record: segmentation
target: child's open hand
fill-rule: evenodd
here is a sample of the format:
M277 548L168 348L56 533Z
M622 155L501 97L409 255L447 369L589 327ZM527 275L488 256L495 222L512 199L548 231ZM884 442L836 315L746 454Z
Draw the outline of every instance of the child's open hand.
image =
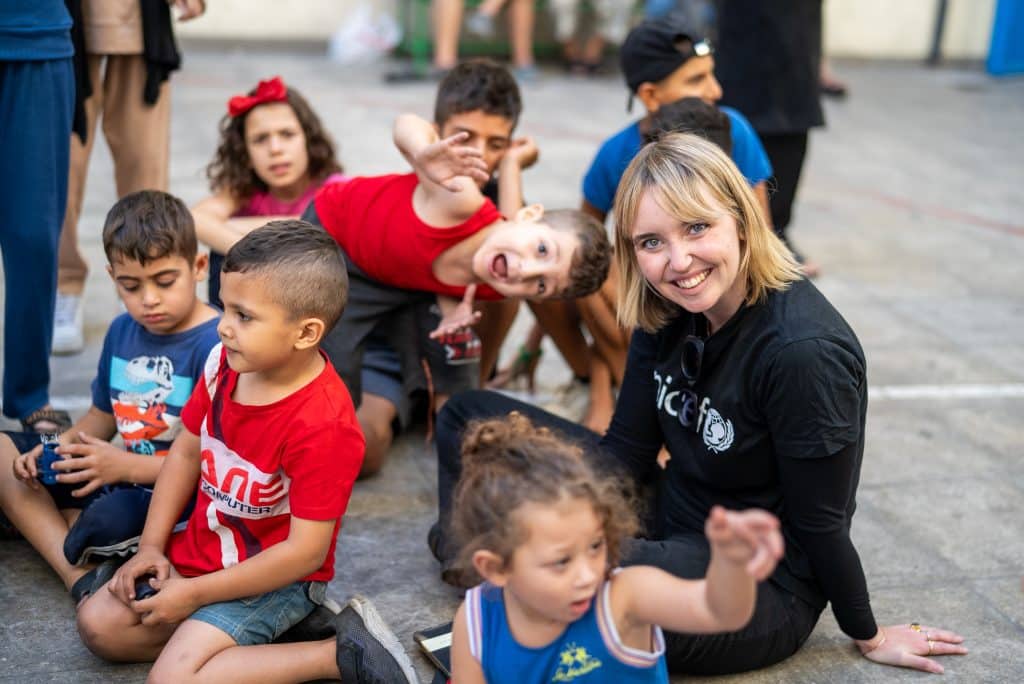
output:
M163 580L150 578L149 583L158 592L149 598L131 602L131 609L141 616L142 625L175 624L184 621L201 606L194 593L191 581L181 577L169 577Z
M479 150L472 147L461 145L470 135L464 131L428 145L417 154L414 160L414 165L425 174L427 178L452 192L460 192L463 188L457 177L467 176L481 183L486 182L489 178L486 165Z
M778 519L770 513L757 509L750 509L743 511L729 511L720 506L713 506L705 527L705 533L712 547L712 552L738 564L745 564L746 572L760 582L771 574L784 551L784 543Z
M428 335L432 339L439 340L476 324L482 316L481 312L472 310L476 288L476 284L472 284L467 287L463 298L452 311L444 316L435 330Z
M18 455L12 462L12 468L15 478L33 489L39 489L41 486L37 479L38 471L37 462L43 450L43 446L41 443L29 451Z
M507 159L517 164L520 169L527 169L536 163L539 158L539 149L534 139L529 136L513 139L510 145L503 160Z
M60 473L57 477L58 482L71 485L85 483L83 487L73 490L72 495L76 497L83 497L89 495L103 485L126 481L126 452L103 440L78 432L80 443L66 444L57 448L57 453L64 458L54 463L53 468Z
M108 584L108 590L126 605L130 606L135 597L135 584L138 577L148 574L155 575L157 580L165 580L170 576L171 564L161 550L153 546L141 545L135 556L118 569L115 575Z

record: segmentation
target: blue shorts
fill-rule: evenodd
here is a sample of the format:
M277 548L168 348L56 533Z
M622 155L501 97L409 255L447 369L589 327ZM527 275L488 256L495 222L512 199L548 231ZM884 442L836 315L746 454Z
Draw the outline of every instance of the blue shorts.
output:
M326 582L295 582L280 589L256 596L211 604L202 607L191 615L189 619L202 621L215 627L228 634L240 646L268 644L310 614L316 606L323 602L326 592Z

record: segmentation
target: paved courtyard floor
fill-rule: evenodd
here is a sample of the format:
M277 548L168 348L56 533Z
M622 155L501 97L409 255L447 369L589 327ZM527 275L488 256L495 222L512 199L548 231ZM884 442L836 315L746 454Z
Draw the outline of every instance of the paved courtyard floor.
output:
M871 389L867 446L853 532L867 575L876 616L882 624L917 621L953 628L966 636L970 656L943 659L947 679L969 682L1024 682L1024 268L1024 80L994 80L971 68L928 69L910 63L837 62L836 70L850 82L851 97L827 106L828 128L813 133L792 233L798 245L824 266L818 285L852 324L867 352ZM216 145L216 124L227 98L269 75L280 74L309 98L335 136L348 173L372 174L405 168L390 142L390 122L403 110L431 116L433 84L386 85L380 75L394 65L340 66L310 54L187 47L185 69L174 77L171 190L192 204L205 194L203 170ZM460 596L441 582L424 540L436 509L435 458L421 431L401 437L380 476L357 485L337 549L337 574L330 591L339 600L356 591L370 595L406 646L426 679L431 670L412 644L412 632L450 618ZM106 665L85 650L74 631L72 603L58 581L24 542L0 542L0 681L142 682L148 667ZM525 110L519 131L538 138L542 161L525 175L526 194L548 206L579 206L580 180L600 141L627 122L625 89L618 76L575 82L553 71L524 89ZM92 269L87 288L87 348L83 354L52 359L54 401L78 414L88 407L89 386L106 326L119 309L105 269L99 235L104 214L115 199L109 155L97 144L80 231ZM923 681L932 675L881 667L860 658L828 611L801 652L776 667L715 682L824 682ZM570 377L565 366L549 348L541 366L541 393L550 394ZM529 322L524 314L508 344L517 346ZM30 296L14 287L6 296Z

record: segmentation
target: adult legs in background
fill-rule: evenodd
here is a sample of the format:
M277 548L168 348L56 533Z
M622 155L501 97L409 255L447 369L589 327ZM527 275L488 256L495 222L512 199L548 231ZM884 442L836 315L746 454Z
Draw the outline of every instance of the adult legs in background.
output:
M5 278L3 385L3 415L21 419L48 405L49 366L56 285L58 239L66 202L69 147L74 98L73 60L67 59L26 62L0 62L0 148L0 185L5 199L0 204L0 240Z
M528 82L536 79L536 68L534 64L533 49L534 17L534 0L511 0L508 11L509 19L509 30L511 46L513 71L517 79L522 82Z
M803 265L806 274L810 277L816 276L820 270L817 264L806 259L793 245L788 236L787 229L791 221L794 202L806 154L808 141L808 131L799 133L785 134L772 134L758 133L774 171L774 187L770 187L770 204L773 226L776 233L791 249Z
M85 102L87 139L84 144L77 135L71 135L68 177L68 199L59 246L58 287L53 349L56 354L80 352L84 344L82 333L82 296L89 268L78 246L78 228L92 147L95 142L97 120L102 116L102 129L113 159L117 194L118 198L143 189L167 190L168 184L170 105L170 84L166 81L162 84L156 104L148 105L142 100L146 75L144 58L140 55L88 55L89 80L94 92Z
M464 6L463 0L433 0L431 9L434 41L434 49L433 66L435 70L447 70L452 68L456 65L458 58L458 43Z

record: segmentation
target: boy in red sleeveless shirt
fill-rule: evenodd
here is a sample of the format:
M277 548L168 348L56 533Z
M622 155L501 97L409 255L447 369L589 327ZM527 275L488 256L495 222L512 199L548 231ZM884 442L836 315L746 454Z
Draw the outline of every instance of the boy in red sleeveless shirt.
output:
M218 327L221 343L210 353L203 376L181 414L184 430L174 442L159 475L138 552L104 588L85 600L78 612L80 634L91 651L109 660L156 660L151 676L162 681L249 679L257 672L265 681L300 681L341 676L344 681L416 681L401 647L366 600L356 597L336 619L336 638L316 642L270 644L276 638L307 616L324 597L326 582L333 577L336 535L363 458L364 442L348 392L318 345L342 314L347 286L344 262L336 244L322 232L299 220L273 221L236 242L224 259L221 294L225 312ZM194 492L197 501L186 530L172 535L174 522Z
M399 353L405 366L410 358L426 358L440 395L468 387L445 381L452 377L443 357L438 359L426 337L450 333L477 321L471 305L474 294L484 300L574 298L596 291L607 272L611 250L602 225L574 209L545 212L539 204L521 208L510 221L502 217L492 202L484 197L477 183L488 180L480 150L460 145L468 134L462 133L440 140L435 126L409 113L398 118L394 128L395 143L415 169L411 174L356 178L343 186L323 188L304 217L323 226L345 251L350 281L350 305L343 316L342 331L328 337L323 345L359 404L361 391L358 384L365 338L376 329L391 339L415 344L418 353ZM438 327L425 327L421 316L408 317L405 313L436 297L445 318ZM403 376L415 377L414 368L403 368Z

